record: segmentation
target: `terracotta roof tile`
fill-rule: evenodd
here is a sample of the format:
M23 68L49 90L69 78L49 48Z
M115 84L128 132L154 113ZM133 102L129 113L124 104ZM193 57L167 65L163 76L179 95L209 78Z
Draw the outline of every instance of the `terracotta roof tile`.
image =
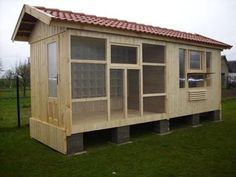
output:
M157 27L152 26L148 25L140 24L132 22L110 18L103 17L99 17L92 15L88 15L81 13L74 13L74 12L48 8L42 7L35 7L35 8L53 16L54 19L65 21L87 24L97 25L111 28L115 28L119 29L144 33L155 35L182 40L189 41L197 43L204 44L221 47L222 48L231 48L232 46L216 40L197 34L188 33L175 30Z

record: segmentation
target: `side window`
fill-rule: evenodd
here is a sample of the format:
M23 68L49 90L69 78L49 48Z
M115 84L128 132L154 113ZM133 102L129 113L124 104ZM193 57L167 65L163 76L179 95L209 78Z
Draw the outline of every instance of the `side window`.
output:
M206 84L208 87L211 86L211 73L212 71L211 66L212 68L211 63L212 61L211 56L211 52L206 52L206 72L208 73L207 76Z
M190 57L189 61L190 65L189 64L190 70L200 70L202 69L201 62L202 64L201 59L202 59L201 55L201 52L197 51L189 51L189 57Z
M179 88L184 88L185 86L185 49L179 49Z
M48 96L51 97L56 97L57 95L57 47L56 42L55 42L48 44L47 49L48 66Z

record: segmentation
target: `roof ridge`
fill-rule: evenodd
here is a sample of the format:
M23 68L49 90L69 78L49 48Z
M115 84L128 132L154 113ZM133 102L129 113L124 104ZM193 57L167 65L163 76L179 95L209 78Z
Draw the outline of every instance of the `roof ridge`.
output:
M34 6L35 8L39 8L39 9L41 8L47 10L54 10L63 12L67 12L79 15L87 16L91 17L107 19L108 20L112 20L121 22L130 23L137 25L148 27L154 28L158 28L163 30L177 32L183 33L191 35L196 35L194 34L204 37L206 37L201 35L200 34L188 32L183 31L179 30L157 26L150 25L142 23L135 22L121 19L116 18L112 18L101 16L94 15L85 13L69 11L67 10L63 10L55 8L46 8L42 6Z
M215 42L224 44L226 44L222 42L208 37L200 34L194 33L197 35L205 38L209 40L215 41Z
M34 7L52 16L53 18L61 20L65 20L75 22L90 24L94 25L98 25L106 27L121 29L125 30L134 31L141 33L147 33L155 35L157 35L165 37L178 39L182 40L193 41L193 42L205 44L227 48L231 48L232 46L208 37L195 33L187 32L173 29L165 28L158 26L149 25L141 23L114 18L110 18L106 17L87 14L83 13L57 9L51 8L47 8L39 6Z

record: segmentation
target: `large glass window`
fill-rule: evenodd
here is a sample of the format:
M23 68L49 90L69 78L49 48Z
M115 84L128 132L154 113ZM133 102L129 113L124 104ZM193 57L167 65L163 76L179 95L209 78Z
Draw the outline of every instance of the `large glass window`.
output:
M48 66L48 96L51 97L56 97L57 95L57 47L56 42L55 42L48 44L47 48Z
M106 89L105 84L106 86L105 76L106 66L103 64L87 64L73 63L71 67L72 85L72 98L85 98L98 97L102 97L106 95Z
M179 49L179 88L184 88L185 86L185 49Z
M95 38L87 37L75 36L71 36L71 59L76 59L95 60L105 60L105 39Z
M195 70L201 70L201 52L197 51L191 51L189 52L190 62L190 69Z
M117 63L132 64L136 64L137 62L137 47L122 46L116 45L111 45L111 62L113 63Z

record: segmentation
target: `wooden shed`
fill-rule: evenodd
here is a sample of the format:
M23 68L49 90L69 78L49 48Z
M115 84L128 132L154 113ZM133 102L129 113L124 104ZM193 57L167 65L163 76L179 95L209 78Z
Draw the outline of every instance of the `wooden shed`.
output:
M131 125L153 122L155 131L161 133L169 132L169 120L176 117L187 116L191 125L198 125L201 113L208 113L213 120L221 120L221 50L230 49L229 45L201 35L183 32L120 20L55 9L24 5L15 28L12 38L13 41L27 41L30 45L31 83L31 91L32 113L30 120L30 136L64 154L78 153L84 150L83 139L83 133L105 129L112 129L112 142L121 143L129 141L129 129Z

